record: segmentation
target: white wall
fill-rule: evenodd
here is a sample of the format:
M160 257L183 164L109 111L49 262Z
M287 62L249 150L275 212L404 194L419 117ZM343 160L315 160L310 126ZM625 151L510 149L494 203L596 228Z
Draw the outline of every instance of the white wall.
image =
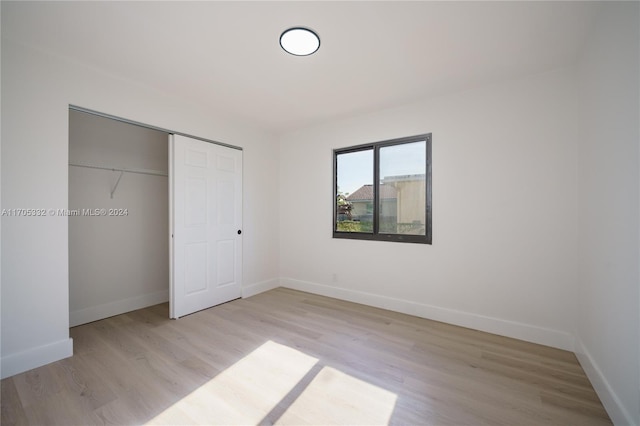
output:
M70 325L74 326L167 301L169 297L169 258L168 177L164 176L125 173L119 181L119 172L69 166L69 209L83 211L89 209L126 209L126 216L69 216L69 257ZM71 163L97 165L118 168L155 170L166 174L168 170L168 134L162 132L76 111L70 111L69 128L69 159ZM112 199L110 193L117 181L118 185Z
M20 44L3 30L2 39L2 208L66 208L68 203L68 105L72 104L145 123L239 146L244 148L244 185L243 280L247 291L277 285L278 267L278 253L273 244L278 239L277 212L278 191L273 177L277 175L278 159L274 139L268 133L222 113L171 98L162 93ZM20 218L2 217L2 377L8 376L71 355L72 343L69 337L68 219L62 217ZM3 5L2 19L11 19L10 8Z
M421 102L287 134L282 139L280 150L280 171L281 203L292 207L280 215L282 285L362 302L566 349L572 348L576 270L576 184L575 87L571 71L563 70ZM433 133L433 245L427 245L332 239L332 149L428 132Z
M0 261L0 332L2 329L2 318L1 314L2 308L2 298L1 294L2 284L2 265L1 259ZM0 168L2 163L2 139L1 135L2 121L1 119L2 115L2 102L0 102ZM2 181L1 176L2 174L0 169L0 209L1 210L3 206L2 197ZM0 54L0 82L2 79L2 59ZM1 243L2 238L2 234L1 230L2 226L2 221L0 218L0 241ZM2 86L0 83L0 99L2 99ZM0 337L0 354L2 354L2 342ZM2 366L0 362L0 377L4 377L2 374ZM0 243L0 259L2 258L2 249L1 251L2 244ZM2 22L1 15L1 6L0 9L0 27Z
M640 424L640 294L639 209L640 73L640 8L637 2L613 3L604 8L586 45L585 53L577 68L577 77L580 83L580 142L578 147L579 169L579 255L578 320L576 352L615 424Z

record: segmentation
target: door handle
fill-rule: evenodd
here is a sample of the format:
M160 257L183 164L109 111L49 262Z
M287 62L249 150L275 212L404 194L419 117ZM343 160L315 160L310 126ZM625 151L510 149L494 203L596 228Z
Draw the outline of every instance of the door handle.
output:
M242 232L243 231L239 230L237 232L238 235L242 234Z

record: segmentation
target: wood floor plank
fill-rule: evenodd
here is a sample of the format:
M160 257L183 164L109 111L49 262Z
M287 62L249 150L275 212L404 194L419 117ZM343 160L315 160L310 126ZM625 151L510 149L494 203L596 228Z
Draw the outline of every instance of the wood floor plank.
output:
M275 289L247 299L240 299L175 320L169 320L166 303L73 328L74 357L2 380L2 425L251 424L388 424L411 425L610 425L611 421L573 353L367 306L287 289Z
M88 408L82 396L77 393L58 392L50 394L46 398L40 399L31 404L25 411L28 420L28 424L35 425L69 425L98 424L99 421L92 410Z
M23 407L28 408L36 404L49 398L60 391L61 387L52 373L51 366L47 365L29 371L14 377L13 381L21 401Z
M61 360L61 361L50 365L52 371L57 382L61 384L63 392L67 394L75 394L81 399L90 411L94 410L118 398L118 395L108 386L103 381L95 372L92 365L86 362L84 358L77 356Z
M0 394L2 402L0 405L1 409L0 424L9 425L27 425L28 421L21 401L13 380L9 379L6 379L1 381Z

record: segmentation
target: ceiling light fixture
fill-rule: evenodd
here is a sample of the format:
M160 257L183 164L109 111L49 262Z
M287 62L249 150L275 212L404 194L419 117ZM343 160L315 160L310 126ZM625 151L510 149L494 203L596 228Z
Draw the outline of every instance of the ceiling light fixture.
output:
M320 46L320 40L317 34L313 31L307 28L299 27L293 27L283 32L280 37L280 46L288 53L297 56L307 56L316 52Z

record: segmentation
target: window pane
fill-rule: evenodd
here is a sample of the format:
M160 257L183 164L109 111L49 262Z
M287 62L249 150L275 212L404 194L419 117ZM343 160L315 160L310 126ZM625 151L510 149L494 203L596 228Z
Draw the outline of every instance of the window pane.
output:
M380 188L379 211L379 233L386 234L425 235L426 231L426 141L380 147Z
M339 154L335 157L337 162L336 231L347 232L373 233L373 149Z

